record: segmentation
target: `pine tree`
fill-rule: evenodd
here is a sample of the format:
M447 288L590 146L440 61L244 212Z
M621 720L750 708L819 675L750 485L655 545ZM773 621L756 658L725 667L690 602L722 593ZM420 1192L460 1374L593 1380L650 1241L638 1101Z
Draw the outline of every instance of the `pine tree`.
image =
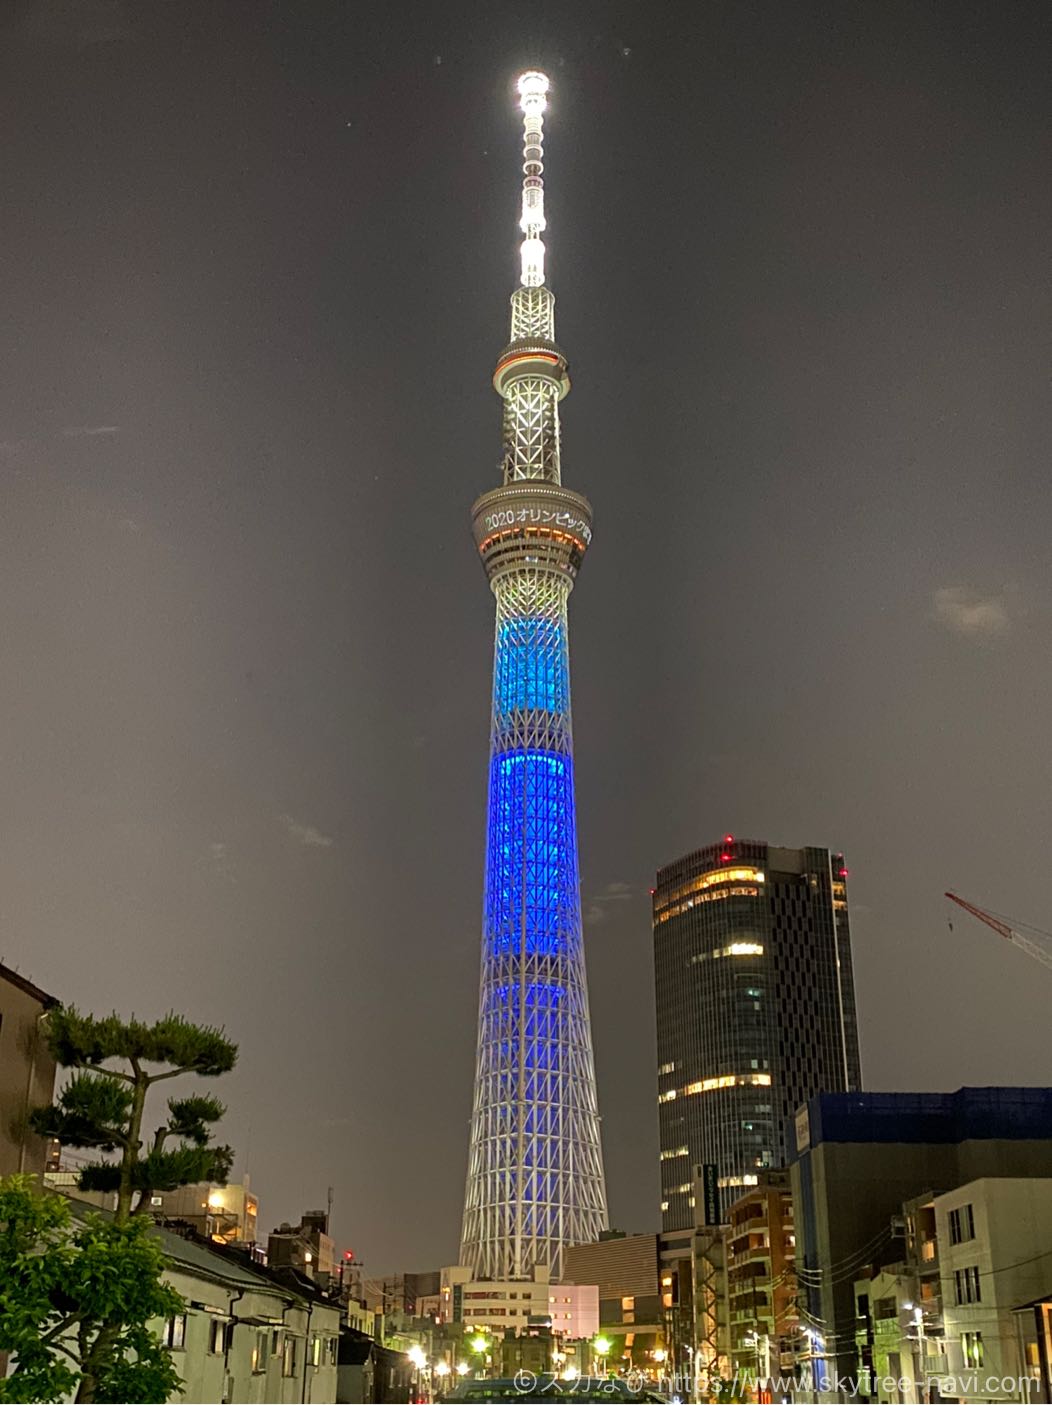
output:
M216 1098L202 1095L168 1099L166 1115L143 1146L147 1097L153 1085L188 1073L213 1078L234 1068L238 1048L218 1029L196 1026L172 1013L151 1025L136 1020L122 1021L116 1014L100 1019L67 1007L49 1012L47 1040L59 1065L75 1071L52 1106L31 1113L30 1123L37 1132L71 1146L108 1154L82 1168L79 1179L81 1189L117 1193L113 1222L105 1226L117 1251L125 1243L151 1247L141 1235L153 1193L203 1181L225 1183L232 1163L232 1149L212 1143L212 1127L226 1111ZM133 1300L102 1314L78 1319L79 1403L101 1400L142 1349L144 1327ZM163 1259L155 1245L154 1287L160 1286ZM54 1349L69 1351L56 1337ZM129 1335L129 1323L139 1323L135 1333ZM149 1285L149 1274L142 1281L144 1293Z
M118 1154L116 1160L99 1160L84 1167L79 1178L81 1189L117 1192L115 1222L125 1224L132 1213L145 1213L152 1193L202 1181L225 1183L233 1159L230 1147L211 1143L211 1128L226 1112L217 1099L202 1095L168 1099L168 1117L155 1129L147 1150L143 1151L143 1126L147 1096L154 1084L188 1073L211 1078L232 1070L238 1050L219 1029L195 1026L173 1013L152 1025L119 1019L116 1014L101 1019L62 1007L48 1015L48 1043L59 1065L76 1070L52 1106L34 1111L30 1120L37 1133L58 1139L63 1145Z

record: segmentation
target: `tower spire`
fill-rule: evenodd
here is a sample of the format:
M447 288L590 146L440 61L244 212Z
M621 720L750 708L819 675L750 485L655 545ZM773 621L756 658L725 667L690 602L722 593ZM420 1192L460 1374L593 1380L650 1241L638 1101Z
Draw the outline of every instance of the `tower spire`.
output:
M503 483L473 504L474 537L497 605L477 1060L461 1257L480 1279L525 1278L544 1265L558 1282L564 1245L594 1241L607 1222L581 917L570 701L568 599L591 537L591 506L583 496L561 485L559 403L570 388L566 359L554 339L554 297L544 281L543 120L549 84L545 75L531 70L519 79L524 135L521 278L511 297L511 336L497 363L492 382L502 400Z
M518 89L523 116L523 177L521 227L524 237L521 247L521 284L525 287L542 286L545 281L544 264L545 248L542 236L545 227L543 177L543 114L547 107L548 77L539 71L528 71L518 79Z

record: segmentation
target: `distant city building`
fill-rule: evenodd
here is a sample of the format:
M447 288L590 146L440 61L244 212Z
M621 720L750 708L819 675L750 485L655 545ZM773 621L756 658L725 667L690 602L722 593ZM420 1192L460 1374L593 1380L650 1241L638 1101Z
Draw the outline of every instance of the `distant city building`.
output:
M443 1323L463 1322L467 1333L473 1328L508 1328L524 1329L533 1321L547 1321L550 1313L550 1277L546 1267L537 1265L531 1278L507 1280L475 1279L469 1266L458 1265L441 1269L440 1288Z
M559 1337L574 1340L593 1337L599 1330L599 1308L598 1287L594 1284L575 1284L564 1282L551 1285L547 1309L552 1333Z
M53 1098L57 1065L47 1046L43 1024L47 1013L60 1002L14 971L0 963L0 1177L21 1172L42 1175L48 1160L49 1142L28 1129L27 1116L34 1108L50 1104Z
M819 1395L834 1377L850 1381L901 1349L887 1342L894 1332L926 1338L914 1348L950 1374L960 1374L963 1364L1012 1357L1006 1346L987 1341L978 1319L982 1314L988 1330L1020 1340L1012 1313L1023 1312L1034 1331L1033 1300L1052 1292L1052 1227L1048 1186L1052 1176L1052 1088L964 1088L955 1093L823 1094L809 1101L797 1120L797 1156L790 1169L797 1238L796 1254L801 1330L808 1345L802 1361ZM870 1325L859 1319L856 1286L866 1264L877 1286L869 1308ZM955 1399L998 1399L1002 1396L963 1393L943 1392ZM888 1278L911 1280L894 1292Z
M736 1372L757 1372L762 1381L791 1371L796 1359L798 1318L796 1310L795 1229L788 1171L760 1171L758 1183L733 1202L728 1209L727 1291L731 1357Z
M328 1215L325 1211L317 1210L304 1213L298 1226L283 1222L268 1238L267 1253L268 1263L274 1268L289 1267L295 1269L325 1286L332 1282L335 1270L335 1242L328 1232Z
M524 1374L537 1377L553 1372L559 1363L555 1360L557 1349L557 1339L549 1329L538 1326L529 1331L517 1333L508 1328L504 1336L495 1343L495 1372L499 1378L507 1380L523 1379Z
M564 1256L564 1281L597 1286L599 1329L607 1337L624 1339L625 1348L633 1366L642 1368L654 1353L666 1349L666 1323L661 1284L660 1235L650 1234L609 1234L592 1243L568 1246Z
M884 1402L924 1398L924 1365L929 1363L945 1368L945 1358L925 1357L923 1365L918 1357L922 1344L918 1323L924 1318L916 1319L913 1281L901 1263L869 1268L855 1280L856 1328L855 1335L860 1399ZM933 1340L924 1345L934 1351L941 1345Z
M256 1242L258 1222L258 1199L250 1189L247 1175L243 1182L223 1185L206 1181L151 1195L151 1209L154 1218L162 1222L176 1222L188 1226L202 1237L224 1244L253 1246Z
M613 1368L641 1372L654 1379L694 1374L694 1363L715 1374L726 1375L729 1361L722 1231L700 1227L657 1234L607 1234L592 1243L567 1247L563 1276L575 1281L596 1283L599 1301L599 1332L612 1343L608 1363Z
M795 1110L816 1092L858 1090L860 1077L847 896L847 871L842 855L819 848L788 849L726 835L721 842L691 853L658 871L653 898L653 929L656 993L662 1223L667 1231L692 1225L693 1165L713 1165L724 1193L757 1183L760 1171L787 1164Z
M413 1383L418 1370L403 1351L389 1348L366 1334L351 1327L340 1334L336 1402L368 1402L407 1401L413 1399Z
M53 1162L50 1167L43 1172L43 1183L46 1189L63 1194L70 1198L100 1209L113 1210L116 1205L116 1192L90 1191L82 1190L79 1185L81 1171L73 1164L63 1157L56 1167Z
M408 1318L434 1316L436 1303L440 1304L441 1276L438 1270L421 1272L408 1272L386 1276L375 1282L370 1282L364 1293L364 1300L374 1311L389 1315L400 1315Z

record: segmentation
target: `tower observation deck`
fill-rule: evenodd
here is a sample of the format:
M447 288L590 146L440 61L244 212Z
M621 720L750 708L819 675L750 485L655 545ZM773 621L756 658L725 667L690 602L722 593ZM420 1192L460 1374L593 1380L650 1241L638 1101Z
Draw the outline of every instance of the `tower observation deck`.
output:
M528 71L518 81L524 127L520 284L511 296L510 340L498 359L492 383L502 399L503 482L473 504L473 534L496 601L496 620L477 1060L460 1260L479 1278L527 1278L541 1264L558 1280L564 1245L593 1241L608 1224L583 946L576 830L568 639L568 598L592 535L592 511L587 499L561 485L559 405L570 387L566 358L555 340L554 299L544 280L543 120L549 84L544 74Z

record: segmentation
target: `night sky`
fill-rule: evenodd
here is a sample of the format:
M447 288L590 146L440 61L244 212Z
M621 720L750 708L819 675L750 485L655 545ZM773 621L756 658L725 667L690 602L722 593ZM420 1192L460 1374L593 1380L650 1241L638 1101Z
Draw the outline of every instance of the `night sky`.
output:
M435 1267L457 1256L476 1022L493 605L468 530L471 501L499 481L499 402L489 384L516 275L520 124L512 87L522 67L545 66L553 84L546 134L549 273L575 387L563 408L563 480L593 500L597 534L571 605L580 838L593 1021L612 1223L650 1229L659 1222L649 893L655 867L724 833L843 849L849 863L865 1086L877 1090L1052 1082L1047 1033L1050 973L959 912L949 931L943 889L1052 928L1052 621L1049 366L1049 6L979 3L408 4L8 0L0 14L3 192L0 237L0 589L2 593L0 958L81 1007L222 1022L242 1047L224 1128L261 1199L261 1231L335 1196L336 1233L372 1270Z

